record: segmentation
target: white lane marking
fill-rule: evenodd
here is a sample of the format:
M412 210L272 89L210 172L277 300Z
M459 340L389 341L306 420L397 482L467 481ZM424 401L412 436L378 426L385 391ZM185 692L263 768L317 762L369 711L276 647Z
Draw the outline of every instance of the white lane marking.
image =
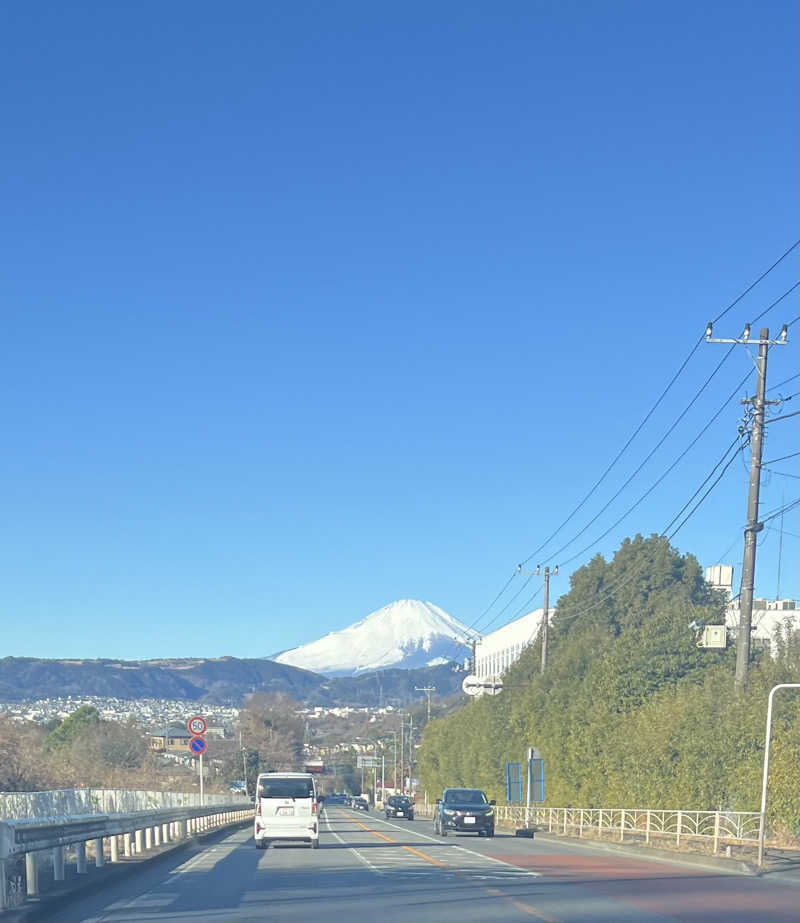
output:
M520 867L513 864L459 845L453 844L452 848L458 849L464 852L488 862L492 862L518 871ZM445 846L440 837L435 837L413 830L407 826L402 826L388 821L381 818L375 817L374 819L386 825L402 831L406 833L410 833L435 843L440 846ZM530 875L536 877L541 877L541 873L525 870Z
M200 851L186 860L170 872L163 881L151 888L129 898L122 898L108 905L100 915L87 918L88 923L104 923L114 914L136 908L146 910L163 909L166 903L172 903L179 893L167 890L172 885L176 884L179 877L203 864L204 855L217 854L213 862L201 871L207 871L238 848L240 843L233 839L238 830L221 842Z
M361 854L358 850L353 847L348 845L346 841L337 833L333 829L328 818L326 810L323 810L323 819L327 827L327 831L333 835L336 839L350 851L366 866L375 874L381 876L385 873L373 864Z

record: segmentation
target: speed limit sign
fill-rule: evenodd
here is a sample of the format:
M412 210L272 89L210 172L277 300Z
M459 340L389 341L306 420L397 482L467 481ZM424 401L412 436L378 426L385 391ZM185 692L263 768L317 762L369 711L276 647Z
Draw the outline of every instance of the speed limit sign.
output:
M207 729L207 723L204 718L198 715L193 717L188 721L187 726L190 733L196 736L205 734Z

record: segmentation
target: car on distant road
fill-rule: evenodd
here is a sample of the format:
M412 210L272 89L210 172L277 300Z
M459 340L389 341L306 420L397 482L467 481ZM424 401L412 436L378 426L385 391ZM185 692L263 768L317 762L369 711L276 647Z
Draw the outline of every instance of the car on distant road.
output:
M449 831L458 832L476 832L480 836L493 837L495 831L494 800L490 801L481 789L449 788L444 790L442 797L436 799L434 818L434 832L441 836L447 836Z
M354 797L352 800L352 808L356 810L363 810L367 812L369 811L369 806L368 802L365 798L361 797Z
M408 796L400 795L393 795L388 798L385 805L385 814L386 818L395 817L403 817L409 820L414 820L414 804Z

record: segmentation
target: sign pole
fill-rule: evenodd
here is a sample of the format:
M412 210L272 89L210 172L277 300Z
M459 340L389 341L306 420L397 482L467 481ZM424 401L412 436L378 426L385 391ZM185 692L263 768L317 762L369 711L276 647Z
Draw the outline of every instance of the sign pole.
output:
M199 757L200 785L200 805L204 807L204 774L203 753L201 753Z

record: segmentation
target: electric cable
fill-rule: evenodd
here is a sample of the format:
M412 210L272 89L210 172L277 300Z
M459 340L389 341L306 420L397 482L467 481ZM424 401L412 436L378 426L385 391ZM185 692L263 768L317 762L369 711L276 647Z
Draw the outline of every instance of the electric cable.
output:
M795 380L800 377L800 373L795 373L795 374L784 380L780 382L775 385L770 386L766 391L770 392L786 384Z
M705 338L704 335L699 338L655 402L629 438L587 493L577 505L543 543L526 557L521 563L526 564L548 545L575 516L600 486L663 401ZM564 548L568 547L589 528L647 463L693 405L730 355L726 354L687 407L647 457L609 502ZM727 314L791 253L800 245L798 239L769 267L734 300L713 319L714 324ZM492 601L469 627L467 631L475 631L477 626L503 596L517 575L516 571L508 578ZM797 283L758 315L757 320L762 317L796 288ZM508 603L486 626L493 624L508 608ZM550 556L551 560L560 553L561 549ZM519 592L510 601L519 597ZM669 473L671 467L662 477ZM675 464L681 459L680 455Z
M732 443L728 446L719 460L706 478L700 485L694 493L670 522L660 533L666 535L669 530L690 505L712 477L713 477L720 465L724 462L731 451L740 441L740 436L737 434ZM740 445L737 451L741 450L744 447Z
M768 461L762 463L762 465L768 465L775 464L782 461L791 459L799 456L800 452L797 452L777 458L768 460Z
M726 308L718 315L713 319L712 323L715 323L727 314L734 307L760 282L771 272L791 253L800 245L800 239L792 244L779 258L740 295Z
M743 451L743 444L732 456L725 465L720 473L707 490L680 524L672 531L668 537L670 541L682 528L691 518L722 479L730 466L735 460L739 452Z
M725 401L712 416L706 424L688 445L675 459L654 483L607 529L599 536L579 551L564 561L563 564L568 564L575 560L593 547L608 535L612 531L650 495L665 479L677 465L694 446L722 413L747 380L753 373L749 370L746 375L737 385ZM663 438L650 454L645 462L653 455L655 451L664 442ZM711 376L707 380L706 385L713 375L719 370L720 364ZM636 470L627 483L629 483L640 469ZM699 392L692 400L689 406L695 401L701 392ZM681 415L681 418L688 411L688 406ZM623 485L615 496L616 497L626 485ZM601 510L599 514L591 522L595 521L604 510ZM724 361L730 353L730 349L722 361ZM611 501L603 508L605 509L609 505ZM559 554L564 548L554 554ZM674 428L678 421L676 421L672 428Z

